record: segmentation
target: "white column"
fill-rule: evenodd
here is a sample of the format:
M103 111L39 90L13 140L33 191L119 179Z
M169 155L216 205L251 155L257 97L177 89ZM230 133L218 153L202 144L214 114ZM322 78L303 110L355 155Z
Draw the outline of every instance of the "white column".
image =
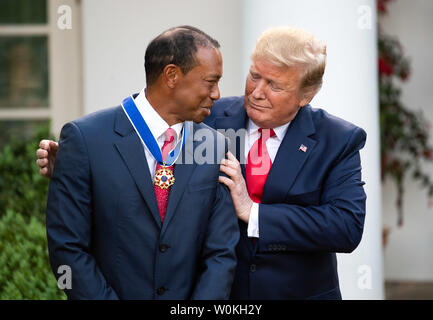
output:
M313 106L320 107L365 129L367 133L367 144L361 152L363 171L363 179L366 183L365 188L367 195L367 211L363 238L358 248L352 254L338 254L338 268L343 299L384 299L381 236L381 204L379 134L377 60L376 17L375 0L266 0L243 0L243 35L242 52L243 74L247 74L250 62L249 57L255 42L261 32L269 27L279 25L295 25L312 33L327 43L328 60L322 89L312 102Z

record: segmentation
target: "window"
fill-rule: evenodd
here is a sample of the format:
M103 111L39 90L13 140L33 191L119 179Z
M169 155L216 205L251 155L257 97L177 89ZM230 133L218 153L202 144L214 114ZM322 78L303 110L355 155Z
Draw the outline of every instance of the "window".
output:
M74 0L0 0L0 146L12 136L26 137L30 135L37 126L47 124L50 120L53 133L58 134L62 125L66 122L81 116L81 85L79 81L81 73L80 10L80 1ZM72 17L72 29L64 30L57 27L57 20L60 14L58 8L63 5L71 7Z

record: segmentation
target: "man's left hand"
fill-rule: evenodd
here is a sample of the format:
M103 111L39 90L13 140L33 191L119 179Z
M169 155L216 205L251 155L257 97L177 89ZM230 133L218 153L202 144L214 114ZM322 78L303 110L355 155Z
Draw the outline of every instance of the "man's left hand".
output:
M221 176L219 178L219 182L223 183L229 188L230 192L238 218L247 223L248 223L251 209L253 204L253 202L249 196L245 180L242 174L241 167L239 162L230 151L226 154L228 159L222 159L220 167L220 171L226 174L229 177Z

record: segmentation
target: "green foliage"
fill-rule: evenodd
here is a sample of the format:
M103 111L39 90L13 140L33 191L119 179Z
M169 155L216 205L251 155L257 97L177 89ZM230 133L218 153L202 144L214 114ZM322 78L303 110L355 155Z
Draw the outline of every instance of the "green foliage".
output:
M8 210L22 214L26 218L34 217L38 219L42 222L45 216L46 202L49 180L39 175L39 170L35 162L36 158L35 152L41 139L45 139L50 136L48 127L44 126L37 130L34 137L29 141L13 137L3 148L0 152L0 217Z
M31 217L28 222L21 214L9 210L0 219L0 299L66 299L63 291L58 288L56 281L49 266L45 225L35 218Z
M36 158L35 152L41 139L50 137L48 127L41 127L30 141L16 138L12 138L0 151L0 299L64 299L65 295L58 287L49 263L45 225L45 218L46 200L49 180L41 176L35 162Z

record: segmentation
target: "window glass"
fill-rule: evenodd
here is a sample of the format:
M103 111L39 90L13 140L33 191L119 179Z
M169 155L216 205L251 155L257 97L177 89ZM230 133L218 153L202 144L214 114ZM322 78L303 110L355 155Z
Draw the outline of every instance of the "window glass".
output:
M12 107L23 108L39 108L44 107L48 108L49 104L48 83L48 69L47 40L47 36L22 36L18 37L0 37L0 108L8 108Z
M47 24L47 0L0 0L0 25L9 24Z

